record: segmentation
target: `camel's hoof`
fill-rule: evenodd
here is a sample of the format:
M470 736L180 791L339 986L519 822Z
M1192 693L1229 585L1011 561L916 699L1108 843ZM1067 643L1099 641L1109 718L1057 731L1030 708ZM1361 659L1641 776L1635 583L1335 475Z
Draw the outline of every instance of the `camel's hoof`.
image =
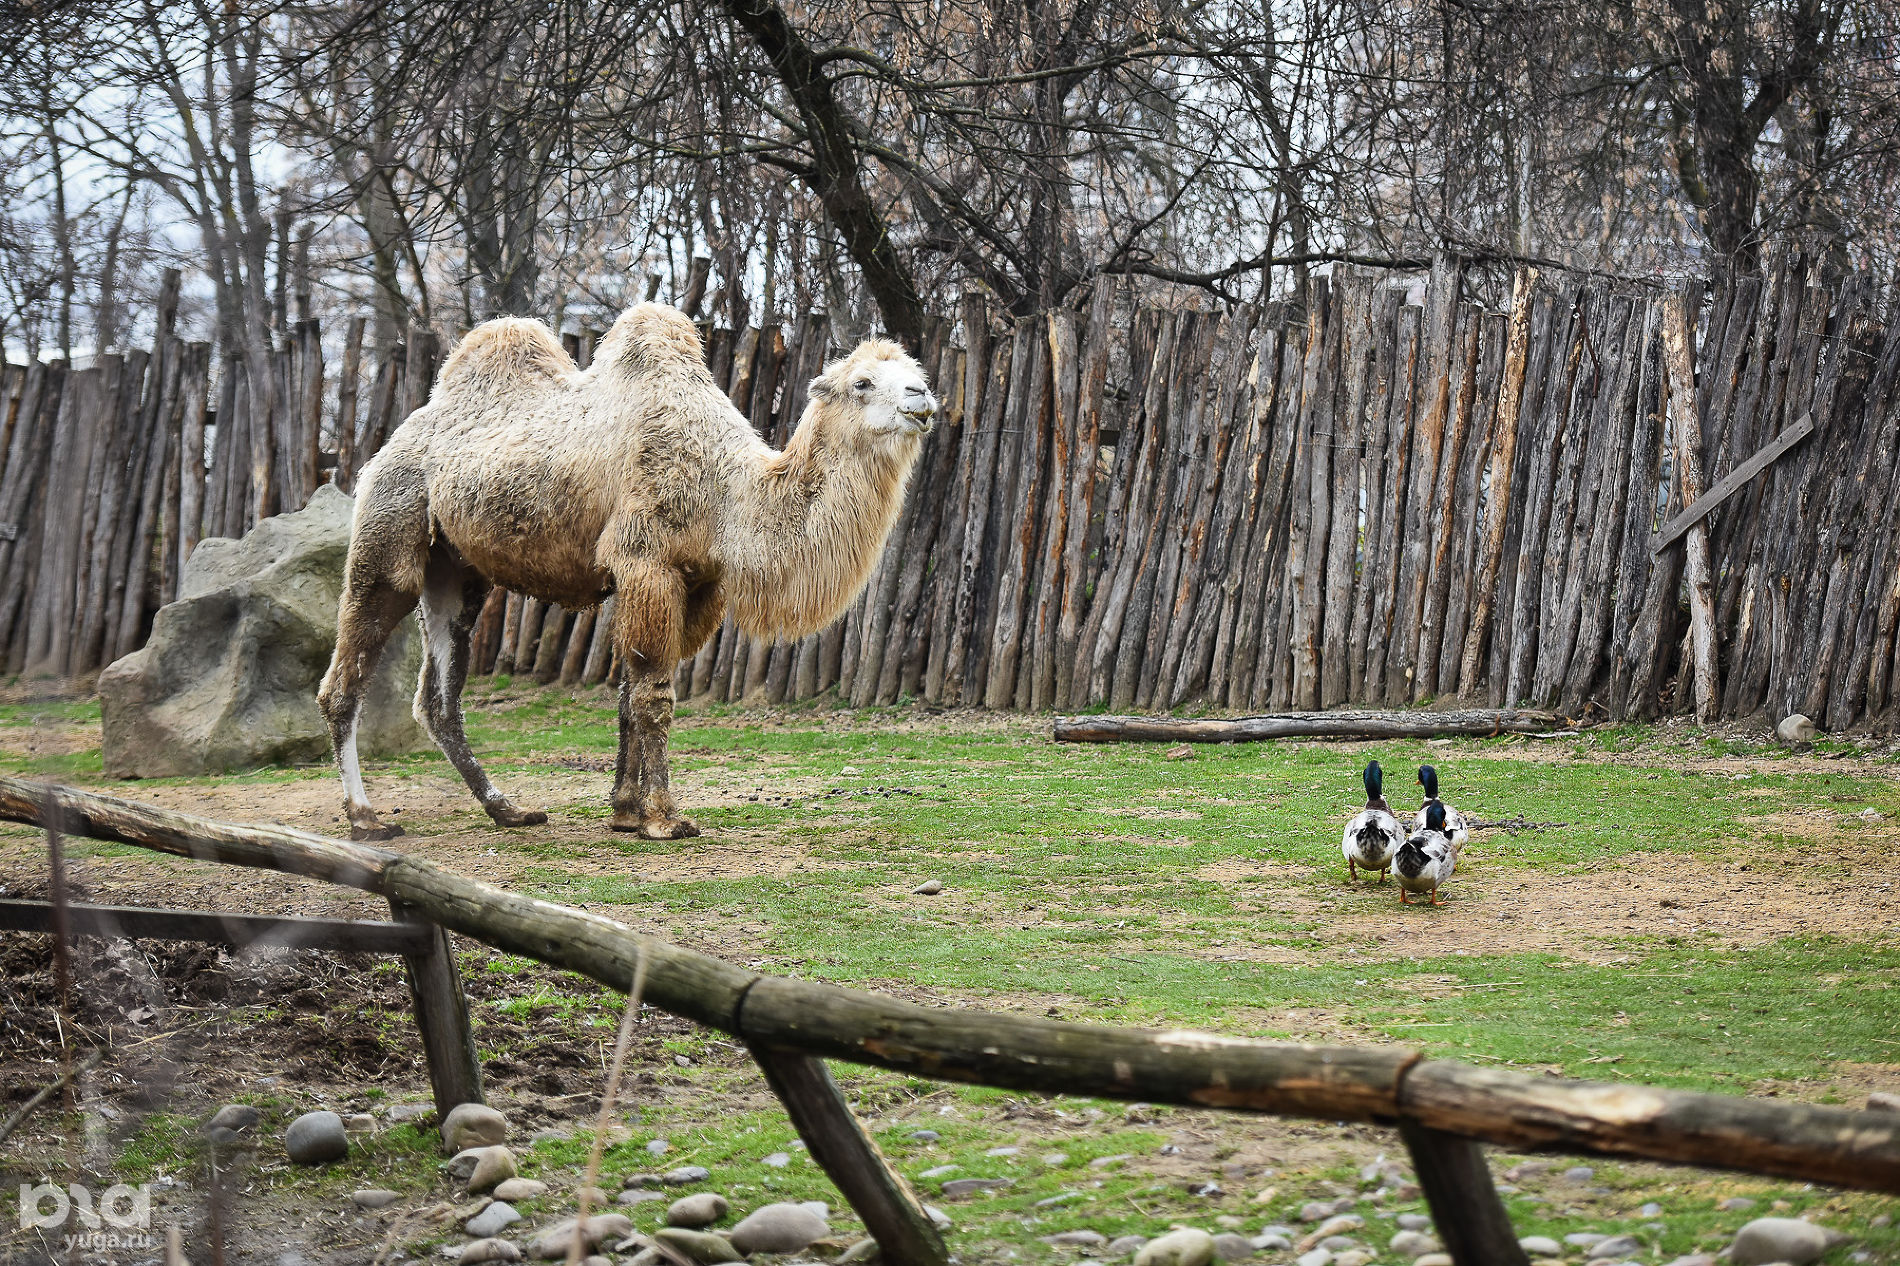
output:
M506 828L540 825L549 821L546 811L521 809L509 805L501 807L488 809L489 814L497 825Z
M367 842L384 841L405 835L403 826L377 823L367 826L359 825L352 823L351 836L352 841Z
M683 818L663 819L643 819L627 816L616 815L610 825L613 830L632 834L647 840L677 840L695 837L701 834L700 829L691 820Z

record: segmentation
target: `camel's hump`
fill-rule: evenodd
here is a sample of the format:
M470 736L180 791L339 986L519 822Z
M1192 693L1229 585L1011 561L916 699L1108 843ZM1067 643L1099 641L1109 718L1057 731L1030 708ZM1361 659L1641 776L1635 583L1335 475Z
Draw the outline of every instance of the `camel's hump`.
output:
M528 318L504 317L480 324L463 337L446 360L438 376L437 389L449 387L477 390L491 390L516 387L527 381L556 381L577 368L553 334L542 322Z
M657 303L643 303L627 310L618 317L596 350L595 361L599 364L625 368L636 373L668 368L704 370L704 355L698 332L691 319L677 308Z

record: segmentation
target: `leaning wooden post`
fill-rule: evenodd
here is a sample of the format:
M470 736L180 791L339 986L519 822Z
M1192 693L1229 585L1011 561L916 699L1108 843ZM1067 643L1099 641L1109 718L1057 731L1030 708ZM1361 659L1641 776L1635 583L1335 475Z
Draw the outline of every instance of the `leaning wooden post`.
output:
M460 1103L484 1103L484 1092L480 1061L470 1026L467 1003L446 930L432 923L409 904L391 897L389 904L397 922L427 925L431 933L426 950L403 953L417 1026L421 1034L439 1120Z
M803 1142L865 1224L880 1250L880 1259L912 1266L947 1266L949 1255L932 1221L856 1119L822 1060L809 1055L753 1044L749 1048L772 1091L784 1105Z
M1401 1116L1399 1131L1413 1161L1418 1180L1431 1208L1435 1226L1456 1266L1529 1266L1528 1257L1517 1238L1478 1143L1472 1139L1439 1131Z
M1683 505L1690 505L1702 496L1701 435L1695 390L1689 298L1678 294L1665 301L1662 334L1668 373L1668 405L1675 437L1675 457ZM1721 703L1712 566L1707 520L1703 518L1688 528L1684 563L1689 599L1698 723L1707 725L1717 719Z

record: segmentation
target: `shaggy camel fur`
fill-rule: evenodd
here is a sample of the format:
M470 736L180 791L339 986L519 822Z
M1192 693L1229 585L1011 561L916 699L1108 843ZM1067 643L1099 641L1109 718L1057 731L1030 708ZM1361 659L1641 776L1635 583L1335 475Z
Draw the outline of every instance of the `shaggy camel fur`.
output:
M666 743L673 713L672 673L718 626L729 602L740 626L754 636L802 636L833 620L863 588L898 514L910 472L938 405L917 363L892 342L868 341L814 379L798 429L782 453L764 444L707 372L694 324L676 309L647 303L622 314L581 372L542 323L507 317L471 330L445 362L429 404L408 417L361 475L334 656L319 693L343 780L354 839L384 839L402 832L379 821L366 798L354 737L361 696L387 637L420 600L425 650L415 713L498 825L544 823L545 812L514 806L490 781L468 746L460 707L472 625L492 584L576 610L618 593L610 635L621 666L619 751L611 826L649 838L682 838L699 833L678 811L668 784Z

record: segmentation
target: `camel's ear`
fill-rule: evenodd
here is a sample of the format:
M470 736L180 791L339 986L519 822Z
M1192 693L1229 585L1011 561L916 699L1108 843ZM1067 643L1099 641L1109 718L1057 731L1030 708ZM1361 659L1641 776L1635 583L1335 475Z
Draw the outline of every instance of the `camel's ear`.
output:
M837 403L837 394L835 384L829 375L822 375L811 380L808 394L810 399L822 401L828 404Z

